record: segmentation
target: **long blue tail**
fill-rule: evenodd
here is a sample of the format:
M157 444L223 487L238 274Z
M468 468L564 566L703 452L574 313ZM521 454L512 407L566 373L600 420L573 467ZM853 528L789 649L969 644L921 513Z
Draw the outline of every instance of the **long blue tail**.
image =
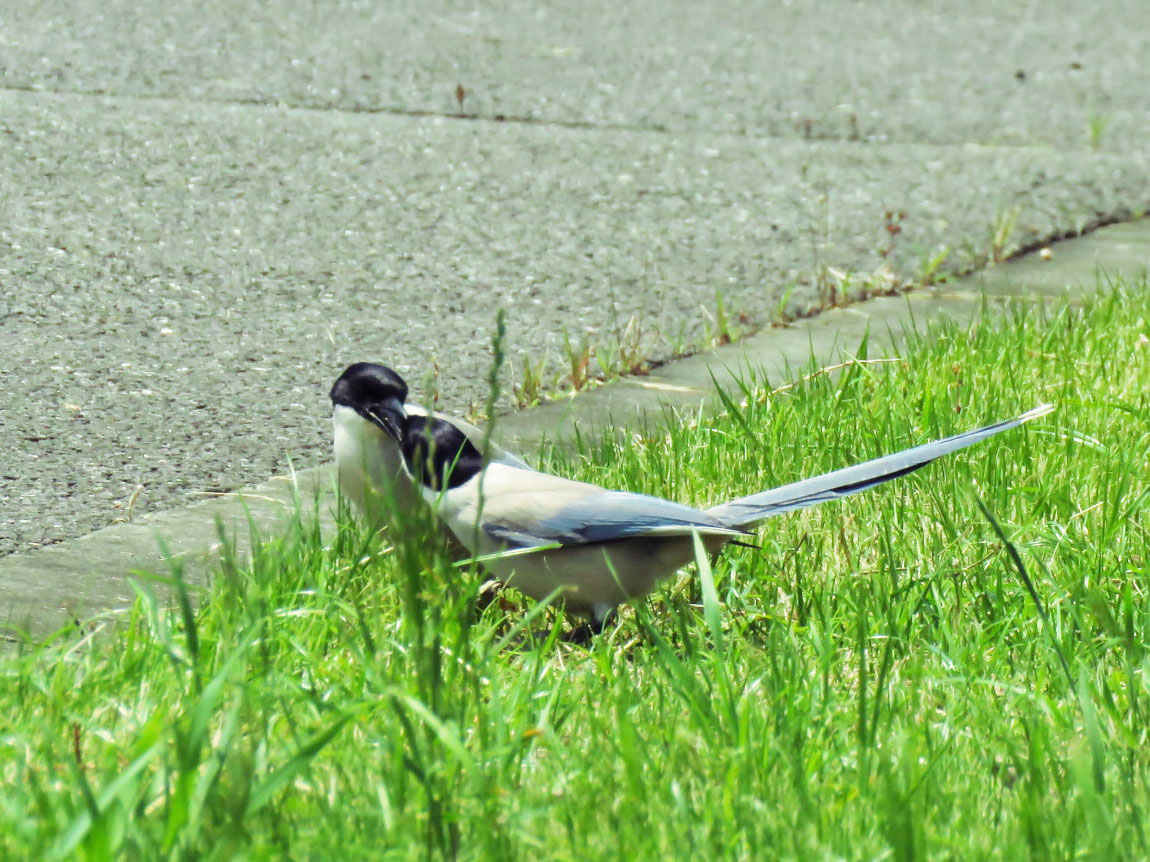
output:
M1043 404L1014 418L832 472L733 500L706 510L707 514L732 527L745 528L774 516L852 495L910 473L943 456L983 441L997 434L1048 414L1054 410L1053 405Z

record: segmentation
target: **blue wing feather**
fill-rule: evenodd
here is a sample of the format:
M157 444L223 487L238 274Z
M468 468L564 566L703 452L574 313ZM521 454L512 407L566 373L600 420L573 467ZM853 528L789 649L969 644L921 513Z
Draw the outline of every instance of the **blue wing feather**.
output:
M556 512L529 524L484 518L484 530L492 538L513 547L528 547L557 543L565 546L594 544L641 536L655 536L690 535L693 531L705 534L738 536L745 535L744 531L729 526L703 512L684 505L650 496L618 491L606 491L589 495L565 504Z

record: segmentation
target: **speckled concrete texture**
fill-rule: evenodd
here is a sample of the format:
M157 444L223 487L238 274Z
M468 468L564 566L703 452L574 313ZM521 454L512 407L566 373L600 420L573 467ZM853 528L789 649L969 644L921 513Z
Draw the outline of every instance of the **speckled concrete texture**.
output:
M437 365L439 403L458 412L483 399L494 313L506 308L511 364L544 356L559 371L564 337L608 343L634 317L653 359L700 340L719 293L748 329L764 325L784 305L801 313L821 304L812 276L822 265L868 273L885 262L909 276L943 245L959 270L986 253L995 219L1018 212L1005 252L1147 208L1150 117L1145 110L1150 11L1138 2L996 4L797 2L753 8L745 3L608 5L349 3L10 3L0 14L0 555L56 542L141 514L183 505L328 457L327 387L347 362L384 360L421 385ZM906 213L890 255L883 218L888 210Z
M1084 148L1092 116L1106 122L1103 145L1119 153L1145 141L1145 93L1150 92L1150 7L1142 0L1022 0L1018 2L925 0L787 0L755 4L744 0L548 3L502 0L480 4L452 2L261 2L101 0L11 0L0 13L0 84L6 86L361 110L456 112L455 87L463 84L465 112L546 122L866 141Z

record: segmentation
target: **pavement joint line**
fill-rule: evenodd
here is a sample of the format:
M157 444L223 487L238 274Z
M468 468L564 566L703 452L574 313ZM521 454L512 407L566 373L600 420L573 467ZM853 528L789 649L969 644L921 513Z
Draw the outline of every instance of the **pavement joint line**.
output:
M219 99L202 96L188 97L158 93L127 93L96 89L61 89L30 85L0 84L0 91L60 97L104 99L131 101L172 103L184 105L204 105L338 115L383 115L401 117L438 119L532 126L592 131L670 134L673 130L661 124L594 123L589 121L548 119L509 114L484 114L443 111L380 105L352 107L299 104L283 100L248 98ZM733 134L724 130L714 130L713 134ZM780 136L760 136L771 140Z
M1076 303L1107 288L1117 276L1145 277L1150 259L1150 219L1105 228L1075 240L1062 243L1050 262L1034 256L1018 257L937 288L922 288L893 296L878 296L849 306L832 308L782 327L768 327L737 342L658 365L646 377L632 377L497 418L496 439L530 456L544 445L565 445L577 426L584 437L651 426L672 411L698 411L718 402L713 389L752 369L765 381L795 381L813 361L819 368L852 359L854 347L868 333L871 354L895 354L911 333L922 333L939 320L972 323L984 313L999 314L1017 302ZM135 600L130 580L142 572L163 572L178 560L191 583L203 583L225 541L231 541L236 558L245 559L253 529L261 536L273 535L298 515L306 521L317 515L323 530L334 524L334 469L330 463L273 477L255 486L217 494L188 507L153 513L43 548L0 557L0 636L14 640L45 635L72 621L117 618L115 612ZM162 538L168 551L159 551Z
M0 85L0 91L61 98L100 99L128 102L159 102L191 106L195 105L348 116L377 115L416 119L433 119L594 132L652 133L660 136L673 135L770 141L803 141L816 144L863 146L876 149L887 147L915 147L927 151L982 150L993 152L1048 152L1050 148L1031 144L987 144L970 140L927 142L910 139L882 139L851 138L847 135L806 138L792 135L741 131L726 128L678 129L661 124L598 123L581 120L568 120L497 113L493 114L464 113L392 106L366 106L310 105L272 99L191 97L159 93L129 93L98 89L64 89L8 83ZM1063 231L1020 246L1008 261L1053 243L1074 239L1107 226L1126 223L1129 215L1106 214L1091 220L1079 229ZM1060 152L1074 152L1085 158L1113 156L1086 149L1067 149ZM958 277L966 277L972 273L961 273Z

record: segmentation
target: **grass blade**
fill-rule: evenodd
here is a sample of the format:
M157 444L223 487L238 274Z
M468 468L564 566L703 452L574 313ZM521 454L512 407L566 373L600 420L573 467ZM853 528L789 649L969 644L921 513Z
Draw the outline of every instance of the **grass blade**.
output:
M713 646L717 652L723 653L723 633L719 600L717 594L711 564L705 548L697 531L692 533L694 545L696 563L700 574L704 614L704 618L709 629Z
M998 521L980 497L976 493L975 500L980 510L1007 551L1040 616L1044 628L1066 676L1069 686L1073 691L1075 684L1069 665L1055 637L1047 611L1029 575L1017 549L1007 536Z

